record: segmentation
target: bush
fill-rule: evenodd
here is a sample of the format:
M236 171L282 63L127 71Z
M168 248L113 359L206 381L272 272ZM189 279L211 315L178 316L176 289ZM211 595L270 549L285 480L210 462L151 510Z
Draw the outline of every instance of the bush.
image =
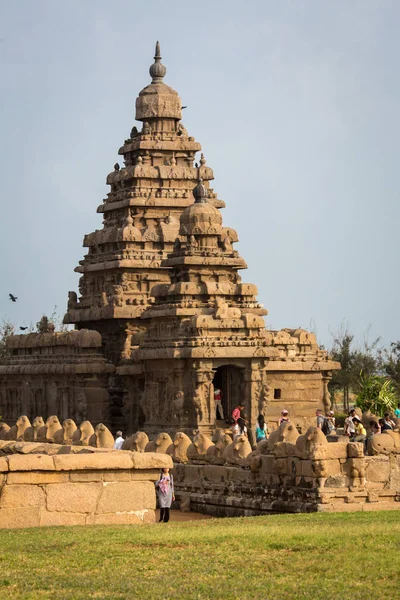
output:
M335 421L336 427L344 427L344 422L348 415L346 413L342 412L337 412L339 413L335 413L334 418L335 416Z
M378 416L382 416L387 412L393 412L397 407L397 396L395 386L392 380L383 376L375 375L364 375L361 371L359 383L360 392L357 396L356 402L356 406L360 408L362 412L369 411Z

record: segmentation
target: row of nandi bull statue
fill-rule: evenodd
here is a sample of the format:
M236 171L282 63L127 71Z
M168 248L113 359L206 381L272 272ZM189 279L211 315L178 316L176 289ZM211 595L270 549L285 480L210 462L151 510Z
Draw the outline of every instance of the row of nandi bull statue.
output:
M195 430L193 440L183 432L176 432L173 440L167 432L160 432L152 442L144 431L136 432L124 441L121 449L139 452L152 452L169 454L176 463L205 463L217 465L228 464L256 468L259 456L269 454L277 456L286 456L293 455L305 459L310 457L317 446L325 446L325 453L328 457L330 445L322 430L311 426L302 436L291 422L283 422L278 428L270 433L269 438L258 443L256 449L252 449L247 436L239 435L233 440L230 434L221 429L216 429L211 438L201 431ZM90 446L112 450L114 443L113 435L102 422L95 427L88 421L82 422L78 427L72 419L67 419L61 424L57 416L50 416L45 423L42 417L36 417L31 424L27 416L20 416L15 425L11 427L4 423L0 423L0 440L11 440L31 442L42 442L80 446ZM392 431L387 430L380 434L373 435L368 441L368 454L381 454L400 453L400 434L398 430ZM348 439L342 440L347 443Z
M26 415L22 415L17 420L14 426L10 426L4 422L0 422L0 440L53 443L60 444L83 446L91 446L99 448L107 448L112 449L114 444L114 438L111 432L104 424L100 423L95 427L88 421L83 421L78 427L73 419L65 419L61 425L57 416L53 415L49 417L44 421L43 417L35 417L32 423Z

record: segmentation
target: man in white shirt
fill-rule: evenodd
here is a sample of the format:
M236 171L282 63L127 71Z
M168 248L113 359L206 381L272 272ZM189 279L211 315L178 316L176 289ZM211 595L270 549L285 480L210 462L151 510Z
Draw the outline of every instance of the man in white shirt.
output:
M356 413L354 409L350 410L349 415L346 419L344 425L344 434L347 436L351 437L355 435L355 426L353 421L353 417L355 417Z
M122 436L122 431L117 431L116 434L117 437L116 437L113 448L118 450L121 449L124 439Z

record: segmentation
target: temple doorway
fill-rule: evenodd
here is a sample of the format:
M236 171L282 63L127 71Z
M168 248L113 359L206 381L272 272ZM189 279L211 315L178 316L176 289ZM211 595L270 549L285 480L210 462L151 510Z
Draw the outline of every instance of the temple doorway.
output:
M242 386L242 369L232 365L217 367L213 382L214 390L219 389L221 390L221 399L224 416L224 421L228 420L231 416L232 411L239 403L243 399L241 398ZM220 421L220 416L216 410L216 419Z

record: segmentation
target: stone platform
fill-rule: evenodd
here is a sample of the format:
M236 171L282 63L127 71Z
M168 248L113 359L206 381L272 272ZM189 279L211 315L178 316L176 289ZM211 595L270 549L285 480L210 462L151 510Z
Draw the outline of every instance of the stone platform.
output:
M41 444L19 444L20 452L6 455L0 456L0 528L15 528L45 526L101 524L132 524L153 523L155 519L156 500L154 483L158 478L161 467L172 467L172 460L168 455L152 453L135 453L127 451L85 452L66 454L43 454L33 452ZM23 453L23 446L31 453Z

